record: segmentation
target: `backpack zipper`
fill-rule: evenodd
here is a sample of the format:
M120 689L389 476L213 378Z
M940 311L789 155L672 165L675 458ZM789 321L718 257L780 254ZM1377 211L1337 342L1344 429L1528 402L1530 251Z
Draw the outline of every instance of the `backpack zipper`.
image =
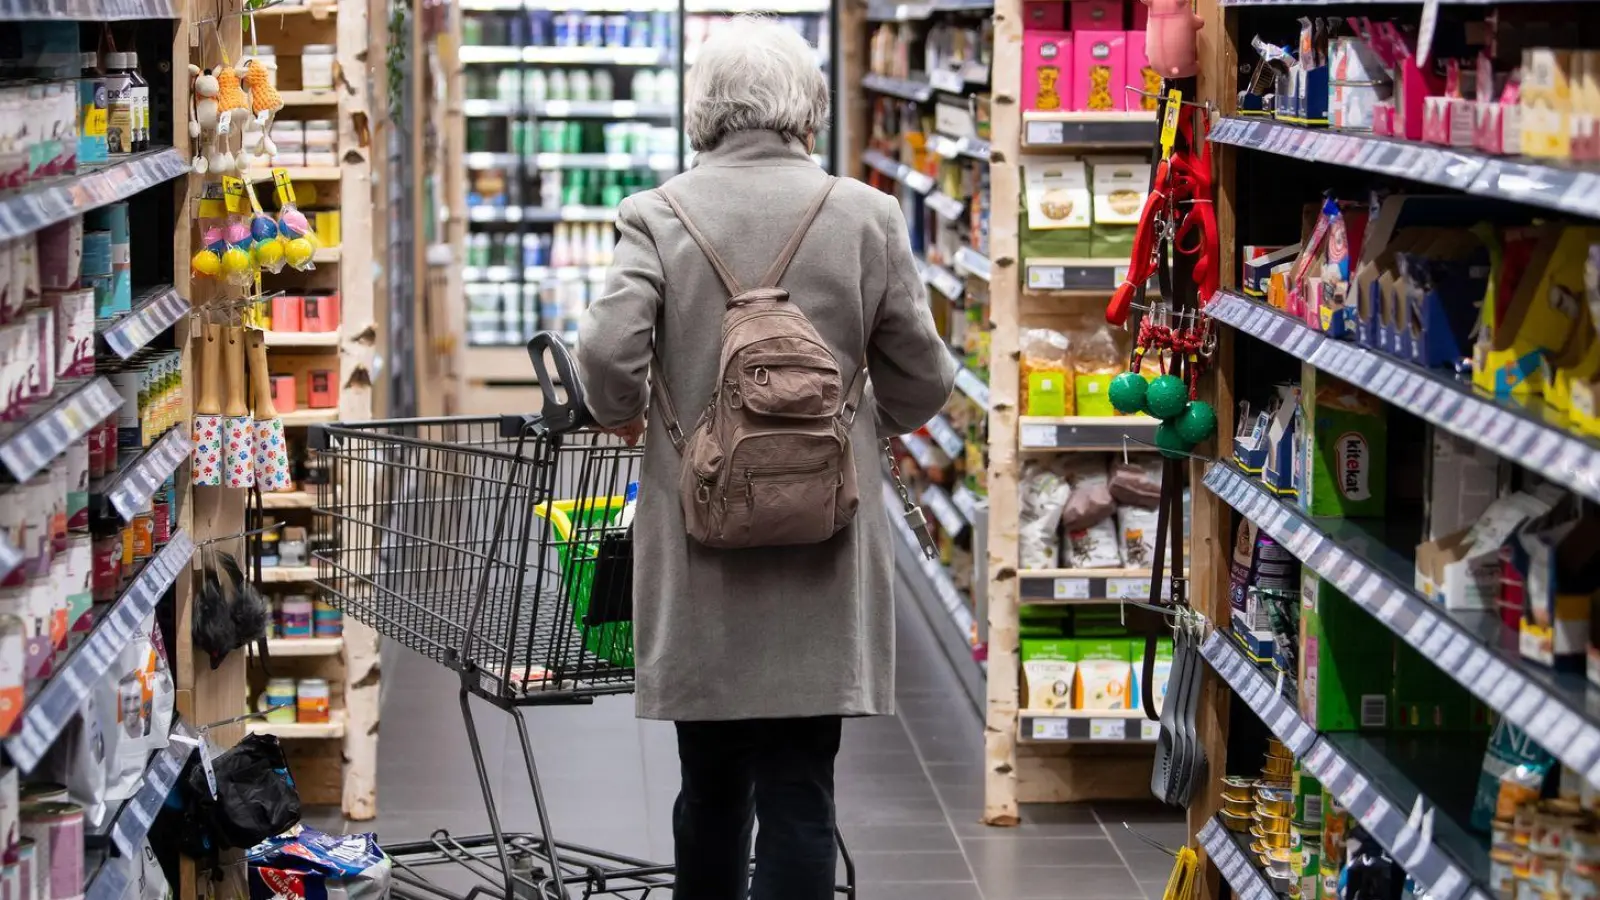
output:
M826 459L817 462L805 465L754 468L748 467L744 469L746 485L747 504L753 504L753 483L755 478L785 475L805 475L818 474L825 471L830 464ZM842 472L838 480L842 483Z

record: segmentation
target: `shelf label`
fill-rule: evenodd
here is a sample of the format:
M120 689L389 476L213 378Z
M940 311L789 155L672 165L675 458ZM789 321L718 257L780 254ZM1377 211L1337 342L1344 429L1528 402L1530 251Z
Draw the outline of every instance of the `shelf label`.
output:
M987 410L990 404L989 389L988 385L969 369L962 367L957 373L955 381L956 387L979 405Z
M1125 726L1128 720L1119 718L1091 718L1090 722L1089 735L1091 740L1099 741L1104 740L1123 740L1125 736Z
M1057 446L1057 430L1055 425L1022 425L1021 430L1021 444L1023 448L1052 448Z
M1140 739L1143 741L1153 741L1158 739L1160 731L1160 722L1146 718L1141 720L1140 731Z
M1063 290L1065 286L1065 268L1060 266L1030 265L1026 268L1028 272L1028 288L1032 290Z
M1061 145L1065 143L1064 124L1060 122L1040 121L1026 121L1025 126L1025 143L1029 145Z
M930 86L937 90L953 93L961 93L965 87L965 80L960 74L949 70L936 69L928 73L928 79Z
M1065 718L1047 717L1039 717L1032 720L1032 737L1036 740L1069 740L1069 730L1070 720Z
M1090 580L1086 578L1055 578L1053 584L1053 595L1055 600L1081 600L1090 598Z

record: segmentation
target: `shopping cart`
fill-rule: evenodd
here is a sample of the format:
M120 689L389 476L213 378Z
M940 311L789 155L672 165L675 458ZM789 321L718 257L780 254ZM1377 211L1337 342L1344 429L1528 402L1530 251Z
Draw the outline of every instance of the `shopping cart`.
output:
M611 894L640 898L673 888L673 867L555 840L523 715L523 707L580 703L633 690L631 530L625 524L639 476L642 446L630 447L592 427L570 357L557 336L540 333L528 345L545 403L541 415L375 421L312 427L309 445L330 475L315 508L333 538L315 556L319 585L345 613L459 674L459 702L491 832L462 838L440 829L425 840L385 847L394 859L394 893L409 900L558 898ZM507 833L502 827L470 701L474 694L512 716L533 797L539 834ZM855 900L855 867L840 841L847 878L837 892ZM434 867L450 867L445 880L434 877Z

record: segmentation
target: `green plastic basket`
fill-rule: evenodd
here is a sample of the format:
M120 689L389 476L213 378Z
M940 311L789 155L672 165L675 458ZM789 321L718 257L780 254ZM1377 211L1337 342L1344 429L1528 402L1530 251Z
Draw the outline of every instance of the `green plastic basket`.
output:
M611 622L589 627L582 622L588 611L599 554L599 542L579 542L572 539L575 525L597 538L603 534L611 518L625 506L625 497L613 496L591 501L566 500L543 504L536 508L536 514L548 519L558 541L557 549L563 583L573 610L575 627L582 632L585 648L600 660L619 667L630 668L634 667L633 622Z

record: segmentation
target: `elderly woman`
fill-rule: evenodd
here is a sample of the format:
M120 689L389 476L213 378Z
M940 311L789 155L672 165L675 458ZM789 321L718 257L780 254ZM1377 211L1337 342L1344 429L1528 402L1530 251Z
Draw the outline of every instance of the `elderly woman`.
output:
M711 400L718 376L721 327L730 292L690 230L692 225L738 283L757 286L795 234L802 237L779 284L818 332L848 385L864 361L870 384L849 433L861 504L852 522L821 543L715 550L690 537L679 492L681 457L663 420L672 418L659 398L649 422L635 530L635 629L638 715L676 722L682 782L674 813L678 900L746 900L753 824L759 821L753 888L756 900L829 899L835 879L833 770L844 717L892 714L894 705L893 551L882 490L882 439L922 426L949 398L954 362L935 330L912 257L901 210L895 200L855 181L828 177L809 156L828 115L829 92L810 45L783 25L744 17L706 43L687 80L686 130L697 155L694 167L657 190L628 197L619 210L620 238L605 295L591 305L582 323L577 356L589 408L600 424L632 440L644 433L652 361L688 432Z

